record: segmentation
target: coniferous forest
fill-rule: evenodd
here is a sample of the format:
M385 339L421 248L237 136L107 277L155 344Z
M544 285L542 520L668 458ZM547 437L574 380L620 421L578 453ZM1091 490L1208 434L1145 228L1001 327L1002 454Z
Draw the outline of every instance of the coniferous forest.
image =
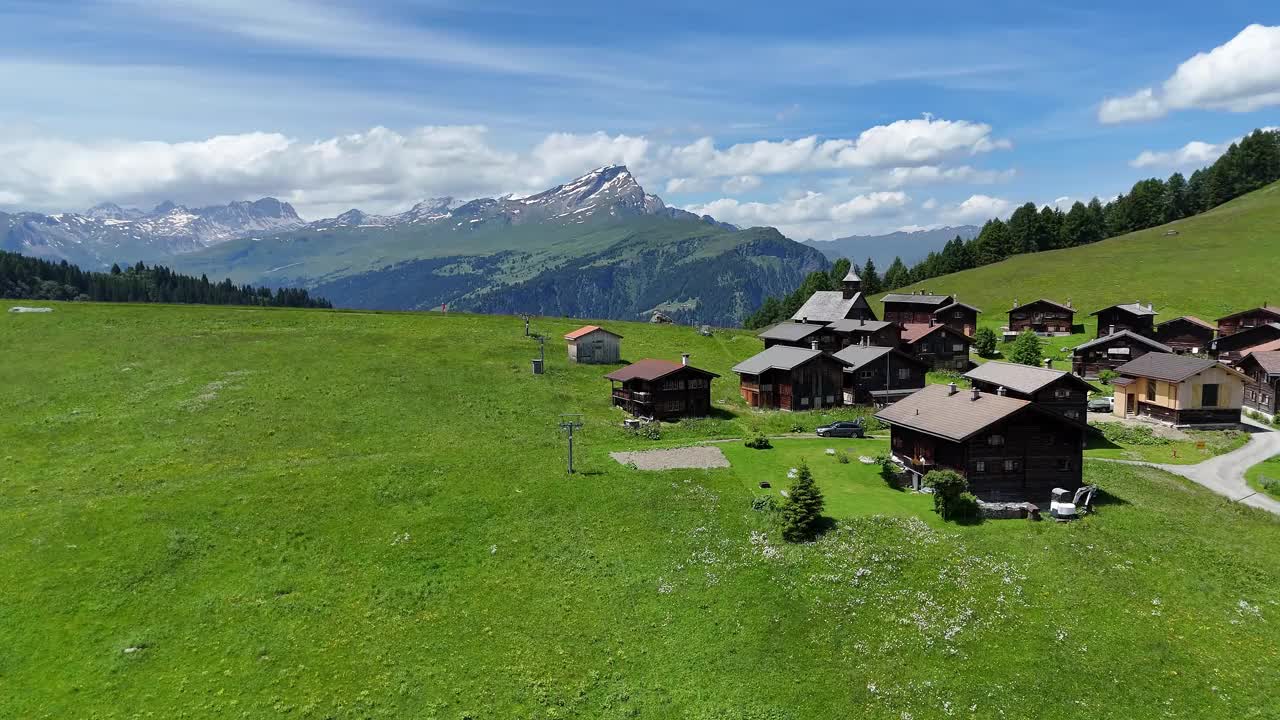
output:
M1280 179L1280 130L1256 130L1233 145L1209 167L1195 171L1188 179L1176 171L1165 180L1151 178L1138 181L1129 191L1104 204L1096 197L1086 204L1077 200L1068 211L1029 202L1017 208L1007 220L993 219L986 222L977 236L967 241L957 237L910 268L898 257L881 275L870 259L858 269L867 295L900 288L938 276L999 262L1014 255L1083 245L1193 216ZM758 328L790 318L814 290L839 290L839 280L824 272L815 272L794 292L783 297L769 298L744 322L748 328Z
M331 308L329 301L311 296L304 289L237 286L228 279L215 284L203 276L198 278L177 273L160 265L147 266L141 262L126 268L114 265L109 272L86 271L65 261L55 262L0 251L0 298L11 299L229 305L245 305L274 307Z

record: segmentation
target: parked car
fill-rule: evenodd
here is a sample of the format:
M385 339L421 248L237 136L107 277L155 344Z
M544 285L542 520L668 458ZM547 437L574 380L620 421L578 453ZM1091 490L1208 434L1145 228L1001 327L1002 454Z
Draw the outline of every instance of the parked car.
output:
M1089 412L1096 412L1111 413L1114 408L1114 396L1096 396L1088 401L1087 407Z
M840 421L816 428L816 432L819 437L830 437L861 438L865 437L865 430L861 420L855 421Z

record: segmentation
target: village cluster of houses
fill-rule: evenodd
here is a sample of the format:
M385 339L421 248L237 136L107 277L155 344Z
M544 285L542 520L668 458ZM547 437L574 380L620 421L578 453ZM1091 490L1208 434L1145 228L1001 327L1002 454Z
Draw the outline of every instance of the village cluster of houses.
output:
M922 292L884 296L884 320L876 319L855 272L848 273L839 291L816 291L790 320L761 331L764 350L735 365L741 397L752 408L804 411L847 405L872 405L879 409L875 416L890 427L892 454L917 477L935 468L951 468L966 476L974 493L987 501L1042 499L1054 488L1073 489L1081 485L1090 384L1105 372L1114 392L1114 415L1147 418L1176 425L1216 425L1238 423L1243 407L1273 418L1280 409L1280 308L1265 306L1231 314L1212 324L1188 315L1156 324L1156 310L1141 303L1120 304L1097 310L1098 336L1074 348L1071 372L1054 369L1050 358L1042 368L991 360L976 367L969 358L980 310L953 297ZM679 362L647 358L610 373L613 403L634 415L664 420L707 415L711 408L711 383L719 375L690 365L687 354ZM1039 299L1023 304L1015 301L1008 312L1007 338L1028 330L1050 337L1073 334L1076 312L1071 303ZM596 363L620 363L620 335L589 325L566 336L571 360ZM972 388L926 383L926 374L932 369L962 372Z

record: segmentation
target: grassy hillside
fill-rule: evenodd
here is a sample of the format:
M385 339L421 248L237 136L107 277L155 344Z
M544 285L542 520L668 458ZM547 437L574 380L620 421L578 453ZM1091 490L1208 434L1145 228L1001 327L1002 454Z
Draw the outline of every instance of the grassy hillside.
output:
M0 717L651 718L766 720L838 717L1259 718L1280 716L1280 522L1155 470L1090 462L1086 471L1110 496L1099 515L1075 524L995 522L972 526L942 525L923 498L889 489L855 457L884 451L884 441L777 440L773 451L726 446L733 468L645 473L616 464L607 452L812 426L834 416L754 414L737 401L728 368L760 347L738 332L702 338L688 328L616 323L626 357L693 355L693 362L726 376L715 383L716 418L665 426L659 441L624 433L599 367L568 367L558 338L548 345L549 372L534 378L527 362L537 352L517 320L507 317L74 304L47 315L0 315L0 694ZM751 498L785 486L784 470L803 457L812 465L838 525L815 545L787 546ZM565 412L585 413L577 476L563 473L565 447L554 423ZM535 320L535 328L557 338L577 323ZM838 446L856 459L841 465L824 452Z
M962 300L984 309L983 323L998 326L1007 322L1007 311L1015 298L1024 302L1040 297L1072 302L1084 312L1077 315L1077 322L1095 310L1115 303L1152 302L1161 314L1157 321L1190 313L1211 321L1232 311L1270 302L1280 304L1280 286L1276 282L1276 270L1280 265L1280 250L1275 231L1280 225L1280 182L1239 198L1206 213L1174 223L1075 248L1016 256L1002 262L929 280L906 289L958 294Z

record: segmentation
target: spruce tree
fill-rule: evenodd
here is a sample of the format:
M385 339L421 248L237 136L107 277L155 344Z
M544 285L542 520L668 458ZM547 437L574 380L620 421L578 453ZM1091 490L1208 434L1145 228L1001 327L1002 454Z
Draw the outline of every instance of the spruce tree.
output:
M859 274L862 281L862 286L865 293L871 295L878 294L884 289L882 282L872 258L868 257Z
M783 530L783 538L790 542L801 542L813 538L817 531L824 507L824 498L814 482L810 471L806 463L802 461L797 471L797 475L788 492L788 497L782 508Z

